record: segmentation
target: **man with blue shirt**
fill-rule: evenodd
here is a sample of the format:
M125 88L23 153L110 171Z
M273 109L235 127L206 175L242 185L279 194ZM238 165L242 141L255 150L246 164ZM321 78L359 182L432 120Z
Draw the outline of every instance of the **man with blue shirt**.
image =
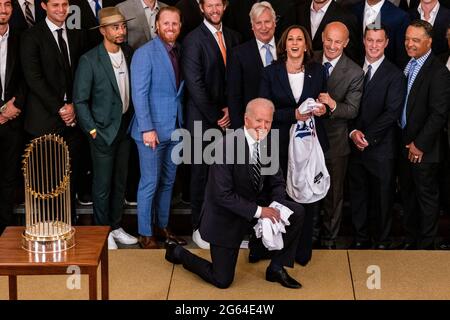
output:
M407 81L407 90L406 97L399 123L401 130L401 151L399 171L399 178L404 210L404 222L405 240L403 249L434 249L438 229L439 207L439 187L438 183L439 163L444 155L445 145L441 132L446 123L450 100L450 73L445 67L432 53L432 25L424 20L416 20L411 23L407 29L405 39L405 47L409 57L411 58L404 71Z

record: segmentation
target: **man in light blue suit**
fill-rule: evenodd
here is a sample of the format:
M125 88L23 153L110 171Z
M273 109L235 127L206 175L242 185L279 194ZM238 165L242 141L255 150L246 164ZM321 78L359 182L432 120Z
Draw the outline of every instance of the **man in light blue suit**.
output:
M181 24L181 15L179 9L172 7L165 7L160 10L156 18L156 24L159 36L138 49L133 57L131 67L132 97L135 108L135 115L130 125L131 135L138 147L141 175L138 190L137 200L139 241L142 247L146 249L158 249L158 240L171 240L183 245L187 243L176 236L167 229L171 198L176 172L176 165L171 158L172 149L178 143L170 140L173 131L182 126L183 117L181 104L184 82L181 78L181 74L176 40L180 32Z

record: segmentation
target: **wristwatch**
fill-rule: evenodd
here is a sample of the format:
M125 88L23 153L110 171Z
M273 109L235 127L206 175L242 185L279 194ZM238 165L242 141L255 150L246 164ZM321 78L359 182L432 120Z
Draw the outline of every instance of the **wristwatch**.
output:
M4 105L0 107L0 113L2 113L6 110L7 106L7 104L4 104Z

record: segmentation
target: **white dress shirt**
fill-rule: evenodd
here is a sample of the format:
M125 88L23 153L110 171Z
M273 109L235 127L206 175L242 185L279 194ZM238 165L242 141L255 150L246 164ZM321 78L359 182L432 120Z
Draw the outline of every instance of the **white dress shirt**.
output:
M89 4L94 15L95 16L96 16L95 5L95 1L93 0L87 0ZM98 0L98 2L101 8L103 8L102 0Z
M249 152L250 158L253 156L254 149L254 145L257 141L252 137L245 126L244 127L244 132L247 143L249 148ZM259 218L261 216L262 208L263 207L258 206L254 216L255 218ZM253 159L249 159L252 160L254 160Z
M210 23L205 19L204 18L203 22L211 33L213 34L215 41L216 39L217 44L219 47L220 48L217 32L219 31L222 32L222 37L223 43L226 50L226 45L224 36L223 31L223 24L221 23L219 30L217 29Z
M122 111L123 115L128 109L129 103L129 77L127 65L126 60L123 53L121 49L116 53L112 53L108 52L113 68L119 89L122 102Z
M145 14L150 28L151 39L153 39L157 36L156 27L156 16L159 11L160 11L160 7L158 1L155 1L154 7L153 9L147 6L143 0L141 0L141 3L144 9Z
M25 1L28 1L29 3L29 7L31 11L33 17L36 21L35 12L35 7L34 0L18 0L20 7L23 13L24 17L26 16L25 11Z
M264 46L265 44L257 39L256 40L259 51L263 64L264 67L266 67L266 58L265 60L266 54L266 48L264 48ZM271 40L268 44L270 45L270 51L272 54L273 60L275 60L277 59L276 50L276 46L274 37L273 36Z
M372 6L368 5L367 0L366 1L364 9L363 32L365 30L366 26L373 23L376 19L380 12L381 8L384 4L385 0L383 0L376 4Z
M333 0L329 0L327 4L326 4L316 12L314 8L313 7L314 2L311 3L310 12L311 32L311 38L314 39L315 35L324 16L330 5Z
M8 28L4 35L0 35L0 74L2 90L2 94L1 98L3 102L5 98L5 84L6 66L7 58L8 44L9 30L9 26Z
M450 56L447 61L446 65L449 71L450 71Z
M423 20L429 22L430 24L434 26L434 23L438 12L440 7L440 3L438 1L435 6L431 11L429 20L425 19L425 14L423 9L422 8L422 4L420 3L417 9L417 10L419 13L422 21Z

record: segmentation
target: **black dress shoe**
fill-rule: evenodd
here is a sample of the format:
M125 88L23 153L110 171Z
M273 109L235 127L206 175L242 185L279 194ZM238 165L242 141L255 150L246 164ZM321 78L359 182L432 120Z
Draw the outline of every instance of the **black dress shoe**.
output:
M267 267L266 272L266 280L270 282L277 282L281 284L283 286L288 288L297 289L301 288L302 286L301 284L291 277L288 274L284 268L283 268L278 271L273 271Z
M250 252L248 257L249 263L256 263L260 261L260 258L256 256L256 255L251 252Z
M441 243L438 248L440 249L438 250L450 250L450 243Z
M378 250L387 250L388 248L388 246L384 244L379 244L375 246L375 249Z
M165 259L170 262L174 264L181 264L182 262L175 254L175 247L176 249L178 245L179 246L176 242L172 241L166 241L165 244L166 251L165 255Z

